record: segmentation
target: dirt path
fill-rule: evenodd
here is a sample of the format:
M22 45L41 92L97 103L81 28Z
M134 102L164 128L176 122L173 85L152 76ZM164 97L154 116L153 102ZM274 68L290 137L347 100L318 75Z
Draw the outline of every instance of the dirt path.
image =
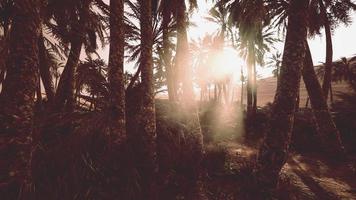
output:
M337 200L356 200L356 159L349 159L353 161L341 163L335 163L327 162L316 156L307 156L296 154L291 154L286 164L281 171L281 186L279 190L285 196L283 199L304 199ZM256 149L239 144L233 143L222 144L227 148L228 156L228 160L227 160L229 168L233 170L239 170L239 168L243 167L248 160L254 159L256 154Z

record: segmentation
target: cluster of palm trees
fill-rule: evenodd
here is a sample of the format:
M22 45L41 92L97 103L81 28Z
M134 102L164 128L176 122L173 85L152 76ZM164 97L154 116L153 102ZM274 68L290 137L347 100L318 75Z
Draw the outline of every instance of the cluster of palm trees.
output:
M184 0L139 0L135 1L111 0L109 4L102 0L0 0L2 37L0 42L1 46L0 81L1 86L0 105L0 139L1 162L0 191L26 200L26 195L31 192L31 165L35 104L42 100L42 84L46 95L45 103L41 105L46 113L73 113L86 101L90 102L89 110L96 109L106 110L115 123L107 130L113 145L120 145L131 137L127 127L126 94L134 89L140 91L139 117L136 122L138 126L136 137L141 141L139 154L143 164L139 167L144 174L142 191L148 199L155 199L155 178L157 170L155 106L154 101L155 89L162 87L156 82L166 82L169 99L173 102L180 100L187 127L195 141L192 150L198 164L204 153L202 136L194 94L191 45L188 40L188 13L193 11L197 6L197 0L189 0L189 7ZM210 11L211 19L220 25L217 48L223 48L228 34L248 65L247 82L247 115L253 114L257 109L256 64L264 64L264 55L272 43L277 40L270 31L272 26L278 26L285 30L285 44L282 61L278 67L278 85L274 102L270 128L266 132L266 136L260 149L256 169L258 180L268 191L276 186L279 172L287 157L301 77L306 84L319 134L325 149L329 152L343 154L343 149L339 133L331 117L326 100L330 88L332 68L332 48L331 29L341 23L350 23L350 11L356 7L351 0L216 0L214 8ZM325 31L327 48L325 70L322 87L318 82L307 40L308 36L318 34L323 27ZM110 48L108 66L102 60L93 58L99 47L108 44ZM124 63L125 59L137 62L137 71L129 80L124 71ZM80 61L84 54L88 60Z

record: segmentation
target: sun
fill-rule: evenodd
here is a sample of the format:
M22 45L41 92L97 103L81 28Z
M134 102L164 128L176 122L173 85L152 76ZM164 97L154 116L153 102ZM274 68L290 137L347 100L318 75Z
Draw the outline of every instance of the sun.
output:
M217 53L212 60L211 66L212 68L212 77L217 80L220 80L228 77L233 83L238 83L240 82L241 74L241 68L244 68L245 66L243 59L240 58L237 51L232 48L228 47L227 47L222 50L218 52Z

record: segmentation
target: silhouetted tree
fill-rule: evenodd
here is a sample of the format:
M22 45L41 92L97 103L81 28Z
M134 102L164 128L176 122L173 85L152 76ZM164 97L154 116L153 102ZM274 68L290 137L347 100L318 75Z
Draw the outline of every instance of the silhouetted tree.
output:
M40 1L36 0L14 0L12 9L13 13L10 35L10 43L6 66L7 73L0 98L0 136L1 155L0 196L4 199L29 199L32 188L31 166L32 152L33 113L34 109L35 94L38 83L38 71L39 67L38 54L39 50L38 43L41 31L40 20Z
M323 95L322 89L319 83L315 72L311 54L307 41L305 41L306 45L306 54L304 66L302 71L303 79L305 83L307 89L316 123L315 123L322 142L323 147L326 152L330 155L339 155L344 153L344 150L340 136L340 134L335 125L328 108L327 102Z
M110 97L109 95L110 108L114 121L116 121L113 131L114 138L119 141L113 141L118 143L122 138L126 136L125 104L125 96L124 73L124 47L125 43L124 20L124 0L110 0L110 41L109 64L109 72L108 76L109 80Z
M257 162L257 174L260 185L262 191L268 193L276 187L278 180L280 170L285 163L287 159L291 137L294 119L294 115L301 75L301 71L305 60L305 46L304 42L307 36L307 11L309 4L309 0L291 0L288 15L288 23L285 43L280 77L278 81L277 89L273 105L272 112L270 119L270 126L267 131L264 139L259 151Z

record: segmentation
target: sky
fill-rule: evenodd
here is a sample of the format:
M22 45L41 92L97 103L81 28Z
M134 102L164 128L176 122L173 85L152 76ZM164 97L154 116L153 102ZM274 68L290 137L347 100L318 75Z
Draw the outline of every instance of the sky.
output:
M356 39L354 39L356 35L356 13L354 12L352 16L352 20L354 23L346 27L343 25L339 26L333 33L333 37L334 61L342 57L348 57L356 54ZM200 37L206 33L213 33L218 27L213 23L207 21L203 18L208 14L206 14L211 6L210 1L206 2L206 0L198 0L199 11L194 14L191 19L196 25L196 27L191 27L189 33L192 38L196 38ZM315 64L325 61L325 36L317 36L314 38L309 40L309 44L313 55L313 59ZM283 48L284 44L282 43L275 46L279 52L283 52Z
M333 48L334 52L333 59L336 60L342 57L348 57L356 55L356 43L354 39L356 35L356 13L353 13L352 18L353 23L347 27L343 25L339 26L333 33ZM191 22L195 25L189 28L188 33L190 40L196 40L208 33L209 34L214 33L218 29L218 25L215 24L204 19L205 16L207 16L208 11L211 6L211 1L207 0L198 0L198 5L199 9L193 13L190 17ZM317 36L313 39L309 39L309 43L311 50L314 62L316 65L321 63L325 61L325 38L322 34L322 36ZM272 69L258 68L259 72L262 77L271 76ZM109 49L106 47L99 52L103 59L108 60ZM284 43L280 43L275 45L275 51L283 52ZM134 64L128 63L125 66L126 71L134 72L133 65ZM232 63L231 59L235 57L230 56L226 63Z

